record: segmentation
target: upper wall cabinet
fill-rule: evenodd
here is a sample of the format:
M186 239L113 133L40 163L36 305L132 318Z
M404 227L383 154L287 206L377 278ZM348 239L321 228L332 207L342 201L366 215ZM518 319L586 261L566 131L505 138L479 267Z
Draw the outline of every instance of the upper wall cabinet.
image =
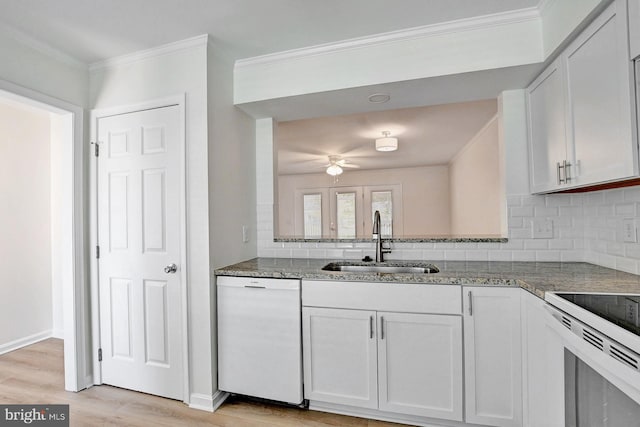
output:
M634 59L640 56L640 0L629 0L628 6L629 18L630 51L630 59Z
M638 152L633 128L635 109L633 101L632 63L629 59L629 47L626 0L616 0L581 33L554 62L528 88L528 114L532 193L551 192L630 178L638 175Z

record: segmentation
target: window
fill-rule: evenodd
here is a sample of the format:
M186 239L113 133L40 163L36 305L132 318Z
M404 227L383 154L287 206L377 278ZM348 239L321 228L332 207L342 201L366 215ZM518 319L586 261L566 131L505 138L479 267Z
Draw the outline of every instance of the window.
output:
M355 238L356 236L356 193L350 192L345 193L336 193L336 207L337 229L337 237L342 239Z
M393 225L393 206L392 191L371 191L371 202L372 222L375 211L379 211L381 218L381 233L382 237L391 238L393 235L392 223Z
M303 197L303 213L304 235L305 239L322 238L322 194L305 194Z

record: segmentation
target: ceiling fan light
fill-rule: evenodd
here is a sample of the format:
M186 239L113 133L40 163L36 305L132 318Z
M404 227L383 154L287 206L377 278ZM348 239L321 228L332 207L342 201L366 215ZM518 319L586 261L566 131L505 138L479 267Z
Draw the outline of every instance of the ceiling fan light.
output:
M332 164L326 169L326 173L332 176L336 176L342 174L343 172L343 168L336 164Z
M389 136L390 132L386 131L382 132L384 136L383 138L379 138L375 140L375 147L377 151L381 151L386 152L393 151L397 150L398 146L398 139L394 137Z

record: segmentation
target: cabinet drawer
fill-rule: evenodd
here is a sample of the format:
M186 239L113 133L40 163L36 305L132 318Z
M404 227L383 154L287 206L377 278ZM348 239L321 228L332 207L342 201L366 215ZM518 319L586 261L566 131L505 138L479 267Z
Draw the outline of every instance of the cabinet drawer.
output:
M461 314L461 287L457 285L440 285L393 283L320 281L302 280L302 302L304 306L357 309L368 310L442 314Z

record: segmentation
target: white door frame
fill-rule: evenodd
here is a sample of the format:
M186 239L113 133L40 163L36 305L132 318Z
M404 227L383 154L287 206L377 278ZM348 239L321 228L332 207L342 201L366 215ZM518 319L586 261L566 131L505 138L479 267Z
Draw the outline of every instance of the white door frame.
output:
M188 404L190 393L189 377L188 326L187 274L188 268L186 220L187 216L186 201L187 190L186 181L186 157L185 108L185 93L167 98L157 99L142 103L95 110L91 110L91 142L97 141L97 124L99 119L111 116L124 114L170 106L178 106L180 119L179 125L180 145L179 151L180 201L180 234L181 267L179 270L181 285L180 319L181 318L183 365L183 401ZM98 262L95 256L95 249L98 243L97 190L97 160L92 151L90 165L90 203L89 216L91 259L90 263L91 303L91 325L93 340L92 352L93 384L102 384L101 364L98 360L98 349L101 345L100 327Z
M70 115L72 123L72 139L67 143L71 145L71 158L63 158L64 163L71 169L72 180L63 184L72 186L71 199L63 202L70 204L73 235L69 245L64 246L65 258L71 261L72 280L63 284L64 365L65 389L69 391L79 391L93 384L86 362L89 337L88 322L88 313L85 301L87 291L86 280L84 216L85 203L84 182L84 111L82 107L0 79L0 91L3 96L38 107L57 114Z

